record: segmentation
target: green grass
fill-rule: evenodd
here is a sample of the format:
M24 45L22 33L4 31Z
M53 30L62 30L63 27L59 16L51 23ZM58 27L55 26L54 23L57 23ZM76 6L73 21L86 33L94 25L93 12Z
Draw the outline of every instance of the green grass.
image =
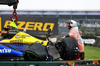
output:
M84 49L85 51L85 59L100 59L100 47L87 46L86 45Z

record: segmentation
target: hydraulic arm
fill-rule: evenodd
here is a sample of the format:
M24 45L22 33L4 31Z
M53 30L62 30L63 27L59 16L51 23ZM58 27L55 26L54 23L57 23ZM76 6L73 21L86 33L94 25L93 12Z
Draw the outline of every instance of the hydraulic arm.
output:
M16 9L17 9L17 5L19 1L20 0L0 0L0 4L2 5L6 5L11 6L13 5L13 8Z

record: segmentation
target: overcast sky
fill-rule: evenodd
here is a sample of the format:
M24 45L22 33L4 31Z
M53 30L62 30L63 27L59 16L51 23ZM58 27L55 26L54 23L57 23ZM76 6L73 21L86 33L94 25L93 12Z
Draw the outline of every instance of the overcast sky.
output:
M71 11L76 10L85 10L85 11L89 10L100 11L100 0L19 0L19 2L17 10L49 10L60 11L58 10L62 11L61 10L63 11L66 10L64 11L73 10ZM0 10L13 10L13 8L11 5L10 7L6 5L0 5Z

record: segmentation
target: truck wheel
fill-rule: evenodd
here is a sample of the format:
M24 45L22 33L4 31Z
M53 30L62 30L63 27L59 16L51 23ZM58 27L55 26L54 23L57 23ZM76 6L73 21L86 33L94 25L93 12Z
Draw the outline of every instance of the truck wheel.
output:
M60 53L62 59L67 60L72 60L76 58L78 56L79 52L78 44L75 38L71 37L65 37L67 38L62 38L61 41L62 51Z
M46 55L47 53L45 47L46 46L44 46L39 43L33 43L27 47L23 53L23 56L25 60L36 60L34 61L41 60L39 61L44 60L46 59Z

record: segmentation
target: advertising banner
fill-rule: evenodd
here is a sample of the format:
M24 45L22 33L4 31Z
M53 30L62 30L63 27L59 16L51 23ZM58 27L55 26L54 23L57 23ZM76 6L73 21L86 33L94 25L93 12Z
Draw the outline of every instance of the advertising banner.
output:
M23 31L25 28L26 30L26 32L32 35L45 35L46 31L50 28L52 31L53 35L57 35L58 33L58 19L56 18L52 18L42 17L38 17L26 16L18 15L18 20L19 21L15 22L17 26L17 29ZM10 26L10 25L12 22L10 19L11 16L9 15L4 15L0 16L0 32L3 28L4 27Z

